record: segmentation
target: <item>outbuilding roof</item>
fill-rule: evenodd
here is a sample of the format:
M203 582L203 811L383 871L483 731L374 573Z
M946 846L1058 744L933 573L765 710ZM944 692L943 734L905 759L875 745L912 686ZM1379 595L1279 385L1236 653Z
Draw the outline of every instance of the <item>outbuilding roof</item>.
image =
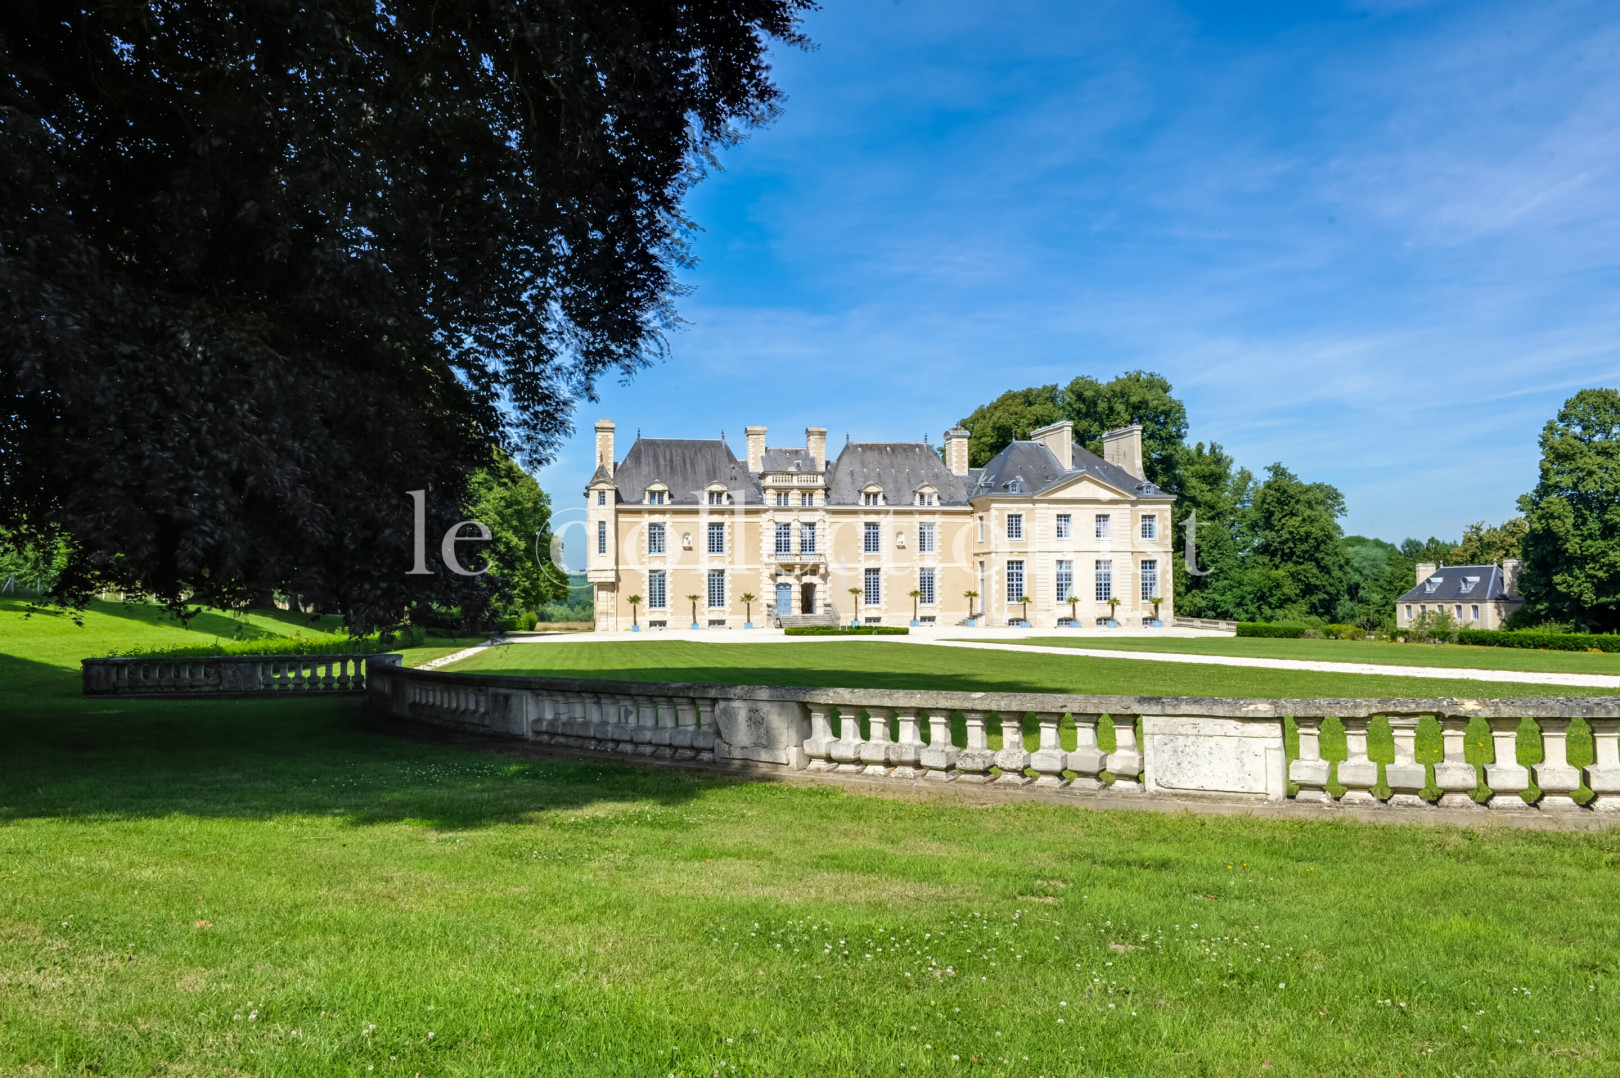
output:
M1495 564L1476 566L1444 566L1437 569L1429 577L1401 596L1398 602L1477 602L1509 598L1501 568Z

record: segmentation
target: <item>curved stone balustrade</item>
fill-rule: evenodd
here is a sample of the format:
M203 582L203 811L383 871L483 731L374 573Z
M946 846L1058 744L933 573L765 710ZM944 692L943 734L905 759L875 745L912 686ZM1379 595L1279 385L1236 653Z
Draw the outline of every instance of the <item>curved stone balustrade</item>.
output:
M311 655L101 658L82 660L82 691L85 696L105 695L182 698L203 695L252 695L272 693L356 693L365 691L369 671L387 666L397 667L403 659L399 654L346 655Z
M731 686L495 676L378 667L370 678L367 706L379 719L417 722L519 738L575 751L674 761L738 762L891 781L1024 787L1067 794L1282 802L1291 796L1300 804L1424 811L1433 796L1442 807L1485 812L1620 813L1620 698L1285 700L1120 697ZM1498 762L1484 767L1488 809L1471 795L1479 785L1475 767L1463 759L1466 724L1476 716L1489 723ZM1515 762L1518 724L1528 716L1541 726L1544 760L1531 771ZM1595 761L1583 770L1568 763L1568 729L1579 716L1593 731ZM1416 757L1418 725L1427 715L1439 722L1444 757L1430 769ZM1369 757L1369 723L1382 715L1393 734L1394 761L1382 767ZM1331 715L1343 726L1347 757L1335 767L1321 755L1321 724ZM1299 731L1298 758L1286 762L1284 721L1292 717ZM1106 753L1098 745L1102 717L1113 719L1114 748ZM1542 792L1539 810L1519 796L1533 781ZM1571 797L1583 784L1596 795L1584 809ZM963 745L952 741L952 718L961 715ZM991 749L992 721L1001 733L1002 749ZM1034 734L1036 746L1026 750L1026 731Z

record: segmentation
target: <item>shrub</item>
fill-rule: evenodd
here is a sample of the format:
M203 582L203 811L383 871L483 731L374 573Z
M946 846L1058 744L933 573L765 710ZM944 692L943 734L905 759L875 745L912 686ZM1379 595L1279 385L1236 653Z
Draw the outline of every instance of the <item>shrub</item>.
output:
M1306 627L1301 625L1278 624L1258 622L1238 622L1236 629L1236 637L1257 637L1299 639L1305 637Z
M271 637L243 640L228 640L218 637L211 643L203 644L130 648L112 653L108 657L125 658L193 657L324 654L374 654L419 642L421 632L408 630L387 644L382 643L377 637L351 637L342 634L294 635L290 637Z
M784 629L785 635L806 636L862 635L909 635L909 629L905 627L889 626L797 626Z
M1461 630L1456 634L1459 643L1482 646L1575 651L1596 651L1620 653L1620 634L1593 634L1528 630L1519 631Z
M1331 639L1359 640L1366 636L1366 631L1361 626L1346 624L1328 624L1321 628L1320 633L1324 638Z

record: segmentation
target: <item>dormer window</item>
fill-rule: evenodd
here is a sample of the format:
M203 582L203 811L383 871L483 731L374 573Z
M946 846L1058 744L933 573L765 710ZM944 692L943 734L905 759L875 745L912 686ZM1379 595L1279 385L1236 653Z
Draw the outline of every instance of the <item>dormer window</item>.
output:
M931 487L924 487L917 490L915 504L919 506L927 506L929 507L937 505L937 493L935 489Z
M862 491L862 504L866 506L879 506L884 504L882 488L871 486Z
M665 505L667 501L667 489L662 487L655 487L646 489L645 496L645 504L660 506Z
M1459 589L1461 594L1467 594L1471 592L1476 584L1479 582L1480 578L1476 576L1462 578L1461 584Z
M1021 495L1027 493L1027 484L1021 475L1015 477L1006 484L1006 488L1009 494Z
M1424 582L1425 594L1433 594L1443 582L1443 578L1439 576L1432 576Z
M722 487L710 487L707 491L707 504L711 506L722 506L728 504L728 492Z

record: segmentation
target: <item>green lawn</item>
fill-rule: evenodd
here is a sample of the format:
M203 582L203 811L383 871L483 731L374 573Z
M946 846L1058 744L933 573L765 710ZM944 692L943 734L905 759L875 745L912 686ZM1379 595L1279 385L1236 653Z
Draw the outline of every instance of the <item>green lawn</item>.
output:
M1550 833L1096 811L1029 803L976 809L899 790L894 797L525 757L386 735L364 725L353 700L129 701L78 698L72 634L0 617L0 1073L504 1075L1342 1075L1607 1074L1620 965L1620 832ZM889 664L897 645L845 642L801 648L848 672ZM765 652L726 649L683 677L703 681ZM92 620L104 648L158 632L133 618L125 632ZM953 661L995 667L984 679L1018 678L1001 660L957 652ZM635 660L672 675L677 657L642 649ZM622 676L629 659L604 648L602 672ZM767 681L786 659L774 658L750 680Z
M1116 638L1053 636L1017 641L1035 645L1166 653L1234 656L1410 666L1590 674L1620 676L1620 654L1530 650L1438 644L1404 644L1381 641L1215 637Z
M459 672L599 677L632 680L681 680L714 683L934 689L965 691L1043 691L1073 693L1237 697L1498 697L1614 694L1611 690L1374 675L1317 673L1214 666L1191 666L1017 652L982 652L871 639L758 643L709 643L687 639L654 639L643 641L518 643L491 648L453 666Z

